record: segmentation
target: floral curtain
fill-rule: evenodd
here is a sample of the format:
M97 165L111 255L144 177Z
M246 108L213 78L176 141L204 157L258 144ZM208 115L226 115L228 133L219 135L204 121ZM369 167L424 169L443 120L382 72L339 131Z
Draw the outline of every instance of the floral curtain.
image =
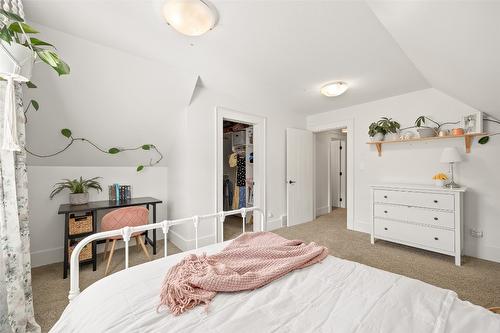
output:
M28 217L28 204L26 158L25 150L17 151L0 150L0 332L40 332L40 328L34 317L31 281L31 271ZM17 129L18 140L21 147L25 145L25 121L22 103L22 90L20 85L16 82L15 94ZM5 116L3 100L6 92L6 81L1 81L0 86L0 124L2 124ZM4 126L0 126L0 138L3 137Z

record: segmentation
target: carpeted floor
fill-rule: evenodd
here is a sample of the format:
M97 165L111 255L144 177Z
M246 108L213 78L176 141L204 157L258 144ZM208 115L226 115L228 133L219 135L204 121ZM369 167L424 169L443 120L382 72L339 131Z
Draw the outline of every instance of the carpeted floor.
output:
M302 239L308 242L313 241L328 247L331 255L358 262L392 272L421 280L440 287L456 291L460 298L487 307L494 306L500 306L500 264L469 257L463 257L461 268L456 266L452 257L382 241L377 241L374 246L370 244L370 238L368 234L346 230L346 211L342 209L336 209L331 214L320 217L314 221L289 228L281 228L273 232L290 239ZM43 332L47 332L59 317L67 304L67 295L69 288L69 279L63 280L61 276L62 272L62 264L54 264L32 269L35 314L38 322L42 327ZM81 270L81 289L103 277L105 265L100 262L97 272L93 272L90 266L84 266ZM113 270L117 271L123 268L124 252L122 248L116 254L112 263ZM131 265L139 264L146 260L143 253L131 248L130 255ZM181 252L169 241L168 248L170 254ZM161 242L156 258L162 257L163 245Z

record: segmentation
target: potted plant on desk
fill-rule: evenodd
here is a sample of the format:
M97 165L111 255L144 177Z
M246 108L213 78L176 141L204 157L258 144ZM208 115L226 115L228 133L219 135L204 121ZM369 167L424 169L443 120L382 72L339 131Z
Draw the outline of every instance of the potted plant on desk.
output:
M88 189L94 189L100 192L102 191L101 184L96 180L102 177L95 177L88 179L84 179L81 177L78 179L65 179L61 182L56 183L53 190L50 195L50 199L65 189L70 189L69 199L70 205L80 205L88 203L89 199Z

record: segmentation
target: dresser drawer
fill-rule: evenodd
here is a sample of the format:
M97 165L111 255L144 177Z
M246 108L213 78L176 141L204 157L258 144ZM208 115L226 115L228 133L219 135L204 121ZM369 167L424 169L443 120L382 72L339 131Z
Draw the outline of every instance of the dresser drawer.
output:
M375 237L384 238L394 241L400 241L416 246L422 246L442 251L450 252L454 252L454 231L422 226L400 222L380 219L375 219L374 222L375 223L374 228Z
M454 212L442 211L428 209L416 207L408 207L408 221L413 222L442 227L450 228L454 228L455 226L454 220L455 216Z
M378 218L391 219L396 220L407 221L408 219L409 208L406 206L386 204L374 204L374 217Z
M385 203L430 208L448 210L454 210L454 196L450 194L432 193L412 192L388 190L381 190L374 190L374 200L378 203Z

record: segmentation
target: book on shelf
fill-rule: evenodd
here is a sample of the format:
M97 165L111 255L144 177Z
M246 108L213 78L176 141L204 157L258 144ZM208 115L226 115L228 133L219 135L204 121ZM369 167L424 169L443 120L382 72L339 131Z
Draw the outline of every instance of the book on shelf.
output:
M108 190L109 188L109 200L112 201L119 201L117 202L130 200L132 196L131 193L131 186L129 185L121 185L116 183L112 185L109 185Z

